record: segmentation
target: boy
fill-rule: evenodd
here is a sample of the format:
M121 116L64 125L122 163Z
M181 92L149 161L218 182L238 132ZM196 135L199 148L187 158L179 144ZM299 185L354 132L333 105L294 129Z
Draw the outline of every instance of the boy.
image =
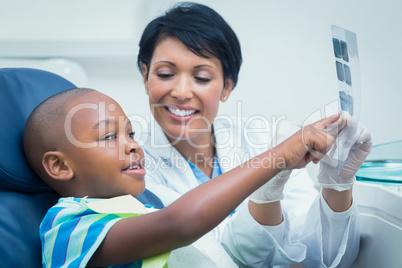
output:
M24 133L24 148L28 161L36 173L63 197L54 207L50 209L41 224L40 231L44 267L62 267L108 266L129 264L133 267L143 267L150 262L153 267L161 267L165 265L168 254L163 255L158 258L146 259L190 244L212 229L228 216L238 205L254 191L284 169L301 168L311 161L318 163L317 153L311 154L312 150L322 155L332 146L333 137L323 130L338 120L339 115L324 119L304 128L276 147L252 159L252 165L245 164L210 181L190 191L168 207L149 213L131 197L141 194L145 188L144 178L145 174L143 152L135 141L131 125L122 109L113 99L92 89L72 89L53 96L41 103L32 113L28 119Z

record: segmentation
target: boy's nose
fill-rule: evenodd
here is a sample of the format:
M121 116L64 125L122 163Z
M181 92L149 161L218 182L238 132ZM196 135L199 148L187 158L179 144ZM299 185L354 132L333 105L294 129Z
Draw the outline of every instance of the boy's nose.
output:
M126 152L127 154L134 153L138 153L139 149L140 151L140 145L139 147L138 143L134 142L128 142L127 144L126 142L125 149L126 147Z

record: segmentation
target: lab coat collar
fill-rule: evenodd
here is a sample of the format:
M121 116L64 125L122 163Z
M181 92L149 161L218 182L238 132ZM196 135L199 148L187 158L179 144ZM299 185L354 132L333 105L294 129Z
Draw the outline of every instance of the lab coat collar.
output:
M244 147L248 148L243 134L244 128L244 124L241 118L224 116L219 116L214 119L213 125L214 137L217 157L222 173L226 172L234 168L253 157L255 155L248 153L249 149L245 151ZM183 172L190 169L187 162L176 148L170 144L170 143L162 129L155 119L152 119L150 123L150 128L148 132L148 139L147 143L150 148L157 148L158 154L161 159L169 165L174 166Z
M238 124L233 124L232 118L224 118L219 117L214 120L213 125L214 136L216 152L218 161L219 162L222 173L224 173L236 167L235 162L236 161L232 161L235 153L236 143L236 136L232 134L238 130Z
M268 122L264 121L259 116L258 120L248 120L240 117L218 116L215 120L213 126L214 129L215 143L218 159L222 172L226 172L240 165L263 152L269 149L270 131Z
M149 129L146 142L148 147L153 151L157 152L158 157L162 160L167 167L173 167L178 168L180 172L184 173L188 170L191 170L187 162L178 150L173 146L170 143L162 129L155 119L152 119L149 125L150 129Z

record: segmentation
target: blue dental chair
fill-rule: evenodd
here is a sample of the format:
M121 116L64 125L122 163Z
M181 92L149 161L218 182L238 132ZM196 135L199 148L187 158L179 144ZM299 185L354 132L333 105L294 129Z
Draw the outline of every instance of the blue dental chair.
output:
M48 186L31 170L24 156L22 140L25 123L30 113L40 102L57 93L76 87L74 84L55 74L41 70L25 68L5 68L0 70L0 267L42 267L41 260L41 247L39 235L39 226L42 219L49 208L57 202L59 195ZM163 204L157 197L147 190L142 196L137 197L141 202L153 205L157 208L162 208Z

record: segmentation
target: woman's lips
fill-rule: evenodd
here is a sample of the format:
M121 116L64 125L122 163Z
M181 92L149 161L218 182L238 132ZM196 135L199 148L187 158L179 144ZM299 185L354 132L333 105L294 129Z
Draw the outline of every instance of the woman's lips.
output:
M199 111L190 107L178 106L165 106L165 108L169 116L173 119L179 121L187 121L196 116Z

